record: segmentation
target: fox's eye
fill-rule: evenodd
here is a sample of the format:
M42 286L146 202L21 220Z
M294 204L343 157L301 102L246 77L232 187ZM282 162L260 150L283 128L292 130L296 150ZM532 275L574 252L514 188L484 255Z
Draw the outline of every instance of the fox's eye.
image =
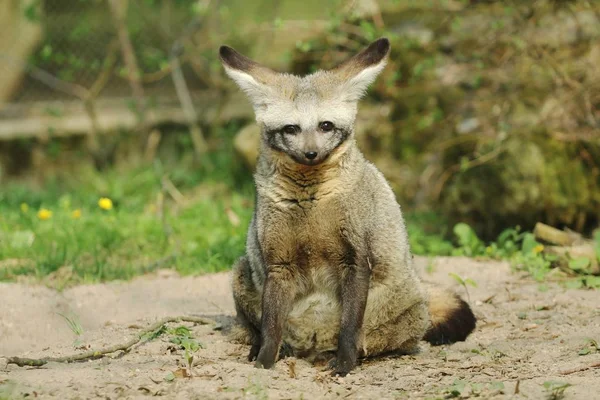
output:
M295 125L287 125L283 127L283 132L287 134L295 134L299 132L300 130L299 126Z
M329 132L333 130L334 129L334 125L332 122L328 121L325 121L320 123L319 128L324 132Z

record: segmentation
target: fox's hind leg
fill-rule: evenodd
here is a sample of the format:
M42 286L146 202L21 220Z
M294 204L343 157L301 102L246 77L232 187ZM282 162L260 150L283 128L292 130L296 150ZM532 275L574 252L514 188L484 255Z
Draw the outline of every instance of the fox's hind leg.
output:
M427 305L427 296L416 275L406 273L401 275L389 275L378 282L372 282L366 307L363 328L363 339L361 349L361 356L372 356L389 352L412 353L418 350L418 344L425 333L430 323Z
M251 345L251 349L248 357L249 361L253 361L256 357L260 349L260 320L261 294L257 289L252 279L250 265L246 256L242 256L234 266L232 272L232 285L234 302L237 316L237 321L246 332L248 341Z
M447 344L465 340L476 327L476 319L468 304L451 292L429 287L425 296L406 308L406 302L402 297L398 297L397 293L406 293L405 289L398 289L390 293L372 291L371 303L368 303L364 324L363 356L368 356L391 352L409 354L418 349L419 341L423 339L434 345ZM415 282L410 285L415 288L423 287L419 282ZM404 311L395 312L394 308ZM414 293L423 293L422 289ZM386 320L386 316L393 317Z
M401 311L393 315L388 314L388 321L382 321L383 315L379 314L374 318L366 318L363 330L363 339L361 351L361 357L373 356L391 352L403 354L411 354L418 351L420 341L429 325L429 320L426 301L420 301Z

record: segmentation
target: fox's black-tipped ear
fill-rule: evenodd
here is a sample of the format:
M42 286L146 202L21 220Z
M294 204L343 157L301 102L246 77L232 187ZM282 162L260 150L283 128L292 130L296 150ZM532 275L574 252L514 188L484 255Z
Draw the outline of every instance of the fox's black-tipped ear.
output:
M344 92L348 100L357 100L364 95L368 87L376 78L386 65L391 46L388 38L380 38L372 43L366 48L359 53L337 67L332 71L346 82L344 88Z
M349 61L353 61L357 67L361 67L365 68L377 65L385 59L389 53L390 49L390 41L386 38L381 38L371 43L366 49L365 49L358 54Z
M269 85L273 80L277 73L259 64L228 46L221 46L219 49L219 55L226 72L249 97L254 104L260 103L265 96L269 93Z
M234 69L242 71L248 71L254 66L258 66L258 64L252 60L238 52L234 49L228 46L223 45L219 49L219 55L222 62L225 66Z

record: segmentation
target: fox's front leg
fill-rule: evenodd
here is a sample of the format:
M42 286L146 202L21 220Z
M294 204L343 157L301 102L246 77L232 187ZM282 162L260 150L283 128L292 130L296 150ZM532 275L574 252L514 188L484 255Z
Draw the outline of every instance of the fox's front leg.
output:
M333 367L334 369L333 374L343 376L347 375L357 364L360 337L368 294L370 277L370 270L367 263L364 265L349 265L345 267L342 273L341 296L341 303L342 309L337 354Z
M255 367L260 368L271 368L276 362L281 345L284 325L290 310L296 291L293 280L293 276L289 266L270 266L264 288L262 303L261 336L261 346L256 360Z

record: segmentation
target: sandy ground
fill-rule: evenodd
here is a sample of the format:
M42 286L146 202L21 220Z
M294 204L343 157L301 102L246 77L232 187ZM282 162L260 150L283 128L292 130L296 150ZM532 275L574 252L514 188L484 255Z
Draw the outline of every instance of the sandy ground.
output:
M366 361L346 378L332 378L324 368L291 357L278 362L274 370L256 370L245 360L249 347L232 342L215 326L187 324L204 347L197 352L191 377L182 377L180 368L184 363L184 351L172 349L168 334L135 347L128 354L81 363L65 364L50 363L40 368L23 368L6 364L6 358L0 358L0 398L114 399L159 396L170 399L243 398L305 399L320 398L441 398L460 397L549 399L553 391L544 387L544 382L552 381L571 384L564 391L564 399L600 399L600 352L589 346L589 339L600 341L600 291L567 290L556 284L543 288L523 276L512 273L506 263L477 261L461 258L440 258L431 261L433 268L425 268L430 260L417 258L425 279L449 286L465 296L465 291L448 274L452 272L475 280L479 286L469 289L470 301L479 320L477 330L466 342L435 348L423 344L421 353L411 356L381 358ZM44 287L0 283L0 355L36 357L72 354L81 351L74 348L75 335L58 313L77 316L84 331L78 343L93 349L127 341L144 327L164 316L189 315L211 316L226 326L233 313L228 274L181 278L165 270L157 274L138 278L131 282L89 285L72 288L60 293Z

